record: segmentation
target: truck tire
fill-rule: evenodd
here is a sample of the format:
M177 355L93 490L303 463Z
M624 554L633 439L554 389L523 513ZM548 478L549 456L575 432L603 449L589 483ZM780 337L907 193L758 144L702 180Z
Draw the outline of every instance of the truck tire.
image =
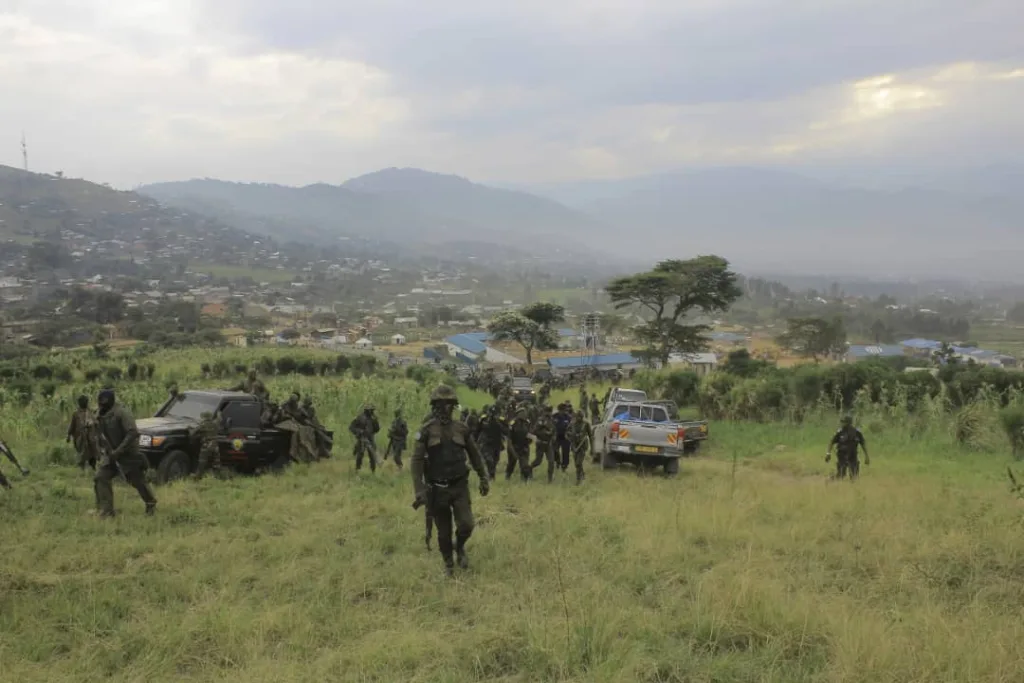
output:
M189 457L185 452L178 450L174 450L167 454L160 462L157 468L156 479L156 483L161 484L166 484L178 480L183 479L188 476L191 470L191 465Z
M617 457L612 452L605 450L601 456L602 469L609 470L617 469L619 465Z
M678 475L680 467L680 458L666 458L664 464L664 472L666 476L674 476Z

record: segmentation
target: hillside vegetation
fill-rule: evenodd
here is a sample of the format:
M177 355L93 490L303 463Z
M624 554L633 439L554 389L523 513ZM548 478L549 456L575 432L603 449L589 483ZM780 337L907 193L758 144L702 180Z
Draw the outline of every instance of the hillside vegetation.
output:
M802 424L713 421L711 448L686 462L676 480L589 469L585 484L497 482L489 498L473 497L478 528L470 544L472 568L449 581L442 577L439 554L423 549L423 515L410 509L412 483L389 462L378 474L354 473L347 434L341 434L332 461L292 468L280 476L185 482L159 489L158 516L146 519L132 491L118 486L119 518L109 523L93 517L90 478L62 464L70 454L54 445L62 432L58 395L0 416L0 435L10 434L32 474L0 497L4 559L0 567L0 680L67 682L84 680L307 681L676 681L864 682L1017 681L1024 666L1022 509L1005 484L1006 447L983 452L961 447L938 420L909 428L882 409L862 415L873 460L858 483L830 482L822 456L836 419L825 410L806 415ZM408 378L268 377L273 394L296 389L315 397L323 421L340 433L363 401L374 401L385 419L400 404L413 420L425 410L428 387ZM225 381L196 379L197 354L166 353L153 356L159 368L153 383L122 383L121 394L143 414L162 398L161 383L176 377L191 386L220 386ZM480 407L487 397L463 391L463 403Z

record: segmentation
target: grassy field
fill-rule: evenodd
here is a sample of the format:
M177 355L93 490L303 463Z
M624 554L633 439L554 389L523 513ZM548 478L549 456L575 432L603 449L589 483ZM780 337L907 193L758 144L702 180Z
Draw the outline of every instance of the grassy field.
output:
M186 482L158 490L159 514L147 519L132 490L117 488L120 517L107 523L92 516L92 482L78 470L48 465L47 444L19 429L17 444L33 473L0 496L0 544L0 681L398 681L435 682L484 681L675 682L705 681L850 682L1019 681L1024 670L1024 553L1022 504L1006 490L1004 454L964 454L941 432L912 435L899 424L873 420L867 430L874 461L858 484L829 482L823 452L833 426L829 420L802 426L715 423L712 448L685 463L679 479L639 478L629 469L608 473L590 468L584 487L559 476L553 485L500 480L488 498L473 497L478 528L470 544L473 568L450 581L442 577L439 554L424 550L422 514L411 510L412 483L390 463L375 475L355 473L344 435L333 461L291 469L281 476ZM425 391L409 381L272 379L275 394L293 386L317 396L324 421L340 432L360 402L372 397L386 416L400 402L411 416L426 410ZM62 426L48 413L36 432L53 439ZM481 405L487 398L463 392L464 404Z

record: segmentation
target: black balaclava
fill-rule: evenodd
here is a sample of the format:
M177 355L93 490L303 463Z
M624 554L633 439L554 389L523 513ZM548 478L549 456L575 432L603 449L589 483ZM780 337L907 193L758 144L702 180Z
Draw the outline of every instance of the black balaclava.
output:
M99 393L98 400L98 404L100 413L107 413L114 406L116 399L115 393L113 389L104 389Z
M77 398L77 404L80 409L88 409L88 399L86 395L82 395Z
M431 410L434 416L443 426L451 423L453 418L453 414L456 407L456 403L452 401L436 401L431 404Z

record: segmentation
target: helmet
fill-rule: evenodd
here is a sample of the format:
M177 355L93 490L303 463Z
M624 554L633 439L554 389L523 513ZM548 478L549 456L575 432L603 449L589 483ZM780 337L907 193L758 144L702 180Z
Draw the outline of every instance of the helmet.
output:
M437 387L432 393L430 399L430 403L439 402L458 402L458 398L454 389L448 385L442 384Z
M845 415L842 417L841 424L844 426L853 426L853 417L850 415Z
M368 403L363 406L363 411L366 412L371 412L375 411L375 407L372 403Z

